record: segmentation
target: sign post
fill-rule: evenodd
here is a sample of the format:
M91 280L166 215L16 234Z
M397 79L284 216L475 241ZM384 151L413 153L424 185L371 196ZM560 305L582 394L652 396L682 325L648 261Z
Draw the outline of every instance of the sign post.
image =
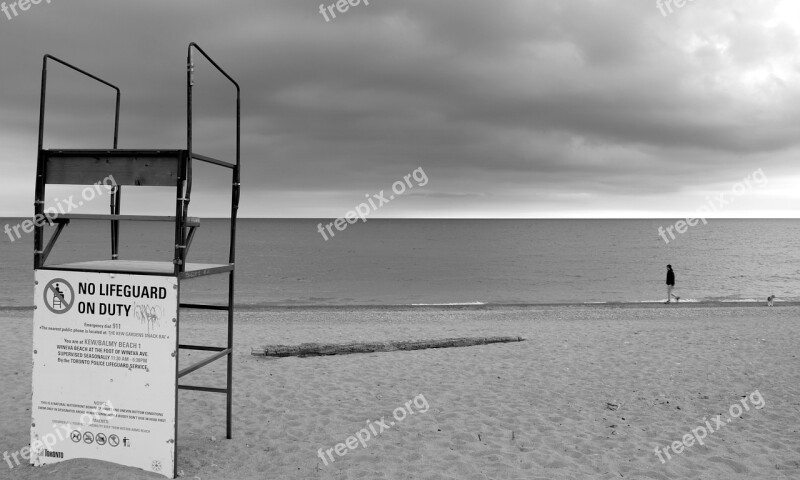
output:
M172 478L175 467L177 360L178 279L170 276L140 275L54 270L36 270L33 346L33 392L31 434L31 463L38 466L75 458L97 459L139 468Z

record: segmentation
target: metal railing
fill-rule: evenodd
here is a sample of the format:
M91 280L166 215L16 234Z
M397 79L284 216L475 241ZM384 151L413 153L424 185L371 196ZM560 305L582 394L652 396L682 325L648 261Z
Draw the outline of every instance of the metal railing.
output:
M118 149L119 124L121 93L120 89L115 85L63 60L46 53L43 58L40 99L38 142L37 175L35 190L35 215L44 215L44 203L45 183L43 163L44 159L42 152L44 144L44 134L46 107L47 81L47 72L48 60L52 60L100 83L108 86L116 91L115 117L113 143L113 149ZM45 257L43 249L43 227L37 226L34 232L34 269L41 267ZM110 206L111 214L119 214L121 195L120 186L114 186L110 198ZM111 226L112 248L112 258L116 259L117 255L119 233L119 225L117 221L112 221Z

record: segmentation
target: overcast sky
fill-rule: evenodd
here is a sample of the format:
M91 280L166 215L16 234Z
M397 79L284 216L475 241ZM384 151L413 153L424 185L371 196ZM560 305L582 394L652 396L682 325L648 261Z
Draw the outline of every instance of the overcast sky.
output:
M15 16L0 15L0 216L30 216L33 206L41 55L50 52L116 84L122 89L120 148L185 148L185 59L187 43L195 40L241 83L243 99L243 194L240 216L335 218L421 166L429 180L376 211L372 217L687 217L722 193L736 201L720 206L719 217L798 217L800 203L800 1L698 0L660 10L655 0L369 0L326 22L318 0L163 1L127 0L44 0ZM54 66L50 70L51 91L46 147L110 147L113 106L112 92ZM198 152L231 158L234 122L232 89L197 62ZM229 180L212 167L200 170L191 213L224 216ZM146 191L145 203L154 208L171 195ZM134 197L128 196L122 213L132 213ZM86 208L105 208L105 199L95 199ZM735 184L758 171L748 187Z

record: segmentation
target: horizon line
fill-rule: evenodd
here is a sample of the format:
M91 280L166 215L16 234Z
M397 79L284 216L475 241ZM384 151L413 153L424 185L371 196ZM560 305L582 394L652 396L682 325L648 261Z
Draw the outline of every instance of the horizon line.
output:
M492 217L484 216L482 217L381 217L369 218L366 220L670 220L693 219L699 219L702 217L682 216L646 217ZM339 217L307 217L303 216L293 217L266 217L250 216L237 216L237 220L335 220ZM756 217L752 216L736 217L710 217L705 217L706 220L747 220L751 219L766 220L800 220L800 217ZM226 220L230 218L229 216L215 216L193 215L203 219L217 219ZM26 219L32 216L0 216L3 219Z

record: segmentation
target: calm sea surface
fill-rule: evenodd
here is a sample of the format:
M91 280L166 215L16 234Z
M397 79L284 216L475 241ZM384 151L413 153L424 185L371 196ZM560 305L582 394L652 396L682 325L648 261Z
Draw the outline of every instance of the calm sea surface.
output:
M666 244L658 234L658 226L675 224L666 220L375 220L354 224L327 241L316 231L319 219L255 220L239 220L237 248L237 303L241 305L384 305L469 303L474 302L523 304L605 302L652 302L665 299L665 264L672 264L677 276L676 294L693 301L762 301L771 293L783 301L800 301L800 220L709 220L707 225L699 224ZM5 234L0 240L0 306L28 306L33 304L32 233L12 242ZM48 263L108 258L110 251L106 222L73 222L63 234ZM121 256L128 259L171 260L172 230L166 225L131 222L122 226ZM190 262L225 262L227 253L227 220L203 220L190 254ZM182 290L183 300L225 301L226 276L189 280ZM16 224L22 219L0 219L0 225Z

